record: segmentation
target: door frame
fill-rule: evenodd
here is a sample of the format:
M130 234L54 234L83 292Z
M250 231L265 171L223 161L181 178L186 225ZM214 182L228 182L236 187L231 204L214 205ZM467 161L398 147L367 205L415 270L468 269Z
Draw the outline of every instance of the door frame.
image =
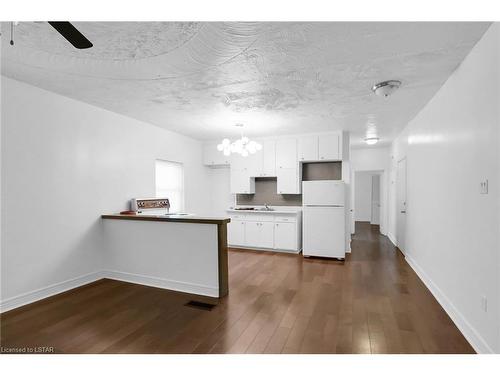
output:
M389 186L387 181L389 174L387 169L351 169L351 183L350 206L351 204L350 214L351 234L355 234L355 195L356 173L365 172L374 174L378 174L380 177L380 219L379 230L382 235L387 235L388 219Z
M408 190L407 165L407 157L405 156L397 160L396 165L396 232L395 237L396 245L403 255L406 255L407 231L406 229L407 225L408 194ZM400 191L400 165L404 160L404 179L405 183L404 202L405 207L404 226L404 233L403 238L404 244L400 243L400 229L399 224L400 212L401 208L399 207Z

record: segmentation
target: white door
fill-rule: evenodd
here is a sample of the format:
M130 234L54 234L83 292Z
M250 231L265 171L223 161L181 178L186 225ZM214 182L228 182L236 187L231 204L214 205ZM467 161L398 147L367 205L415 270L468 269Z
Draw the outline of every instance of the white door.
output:
M318 161L318 136L307 136L299 138L298 153L298 157L299 161Z
M345 206L345 185L342 181L328 180L323 180L319 181L302 181L303 204L304 206L311 205L336 205Z
M297 168L277 168L277 194L298 194L300 193L298 177L298 172Z
M263 141L263 150L261 151L263 154L263 175L267 177L272 176L276 176L276 141L268 141Z
M396 182L397 196L397 228L396 239L397 245L402 252L405 253L406 224L407 200L407 178L406 161L405 157L398 162L397 167L397 178Z
M272 249L274 245L274 223L272 222L261 222L260 224L259 247L267 248L271 248Z
M344 207L304 207L303 212L303 256L317 256L337 258L345 258L346 242L345 226L346 222L345 217Z
M319 160L340 160L339 143L339 134L329 134L327 135L321 135L319 138Z
M297 228L296 223L279 222L274 224L275 225L274 232L274 248L280 250L297 250L297 246L296 241L297 237L296 228Z
M228 225L228 243L229 245L240 246L244 246L245 244L245 221L239 220L232 220Z
M372 175L372 182L371 205L371 216L370 223L375 225L379 225L380 223L380 175Z
M276 141L276 165L277 169L282 168L297 168L297 139L282 139Z

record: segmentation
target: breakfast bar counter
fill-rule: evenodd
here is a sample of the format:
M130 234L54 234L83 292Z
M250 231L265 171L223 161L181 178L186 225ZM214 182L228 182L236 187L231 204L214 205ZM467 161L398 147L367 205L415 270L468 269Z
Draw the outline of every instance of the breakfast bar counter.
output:
M103 234L105 245L103 257L106 266L103 277L188 293L219 298L228 294L227 228L230 219L221 217L208 217L192 215L142 215L109 214L101 216L103 224Z

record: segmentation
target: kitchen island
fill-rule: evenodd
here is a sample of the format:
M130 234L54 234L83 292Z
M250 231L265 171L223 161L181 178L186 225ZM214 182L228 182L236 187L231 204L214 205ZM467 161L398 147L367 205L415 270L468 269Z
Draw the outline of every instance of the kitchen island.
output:
M103 216L103 232L105 247L103 256L106 267L103 277L211 297L219 298L228 294L227 229L230 218L203 217L191 215L130 215L112 214Z

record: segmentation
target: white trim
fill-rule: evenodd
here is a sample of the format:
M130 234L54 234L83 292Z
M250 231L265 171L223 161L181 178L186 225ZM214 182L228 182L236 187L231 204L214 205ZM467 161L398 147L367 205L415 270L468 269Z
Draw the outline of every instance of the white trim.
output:
M58 283L54 284L32 291L28 292L0 301L0 312L4 312L29 304L61 293L96 281L102 278L101 272L95 272L84 275Z
M219 298L219 291L218 287L215 287L198 284L166 279L162 278L142 275L110 270L105 270L101 273L103 278L105 278L138 284L176 291Z
M393 245L397 247L397 243L395 237L391 232L387 232L387 236L389 239L393 244Z
M494 351L454 305L444 293L415 261L412 257L406 254L405 258L407 262L430 291L458 328L477 353L482 354L493 354Z

